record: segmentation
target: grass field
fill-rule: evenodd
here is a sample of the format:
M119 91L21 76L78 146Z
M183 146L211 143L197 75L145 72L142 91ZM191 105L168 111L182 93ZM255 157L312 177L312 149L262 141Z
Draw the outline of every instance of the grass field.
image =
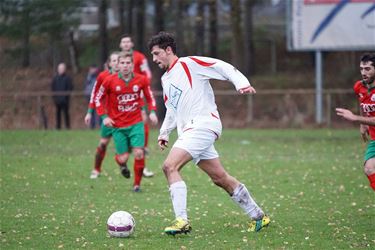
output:
M162 234L163 228L174 218L166 182L160 169L167 152L160 152L154 143L150 146L152 152L147 164L157 175L150 179L143 179L142 193L132 193L132 182L123 178L114 162L114 152L112 142L104 162L104 174L97 180L88 179L92 166L94 150L98 141L98 131L1 131L1 145L0 150L1 164L0 183L1 187L0 234L1 249L298 249L324 249L375 248L375 194L370 188L362 170L362 159L365 146L360 140L357 130L224 130L223 136L216 145L226 169L233 175L246 184L257 201L270 216L272 221L269 227L258 233L246 233L247 218L223 191L213 185L204 173L190 163L181 171L188 186L188 207L193 229L191 234L173 237ZM109 215L116 210L126 210L133 214L137 223L135 233L128 239L109 238L106 231L106 221ZM151 143L155 141L156 131L152 131Z

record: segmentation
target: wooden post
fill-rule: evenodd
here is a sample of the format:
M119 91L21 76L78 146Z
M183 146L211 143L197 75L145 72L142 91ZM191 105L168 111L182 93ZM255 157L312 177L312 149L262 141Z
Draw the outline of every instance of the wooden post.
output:
M331 101L332 103L331 93L327 93L326 96L326 122L328 127L330 128L331 126Z
M271 71L274 75L277 71L277 57L276 48L276 44L274 39L270 39L270 48L271 46L270 53L271 51L270 55L271 59L270 57L271 65Z
M253 121L253 96L251 95L247 95L247 111L246 122L247 126L249 124Z

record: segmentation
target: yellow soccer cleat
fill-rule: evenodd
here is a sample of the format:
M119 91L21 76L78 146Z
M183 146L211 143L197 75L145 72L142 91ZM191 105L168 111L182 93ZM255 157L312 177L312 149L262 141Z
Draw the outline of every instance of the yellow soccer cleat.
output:
M184 233L186 234L190 232L191 230L192 229L190 224L189 221L185 220L181 218L178 218L173 221L171 226L166 227L164 230L165 233L169 235L174 235Z
M261 230L263 228L269 225L270 222L270 218L268 216L264 215L262 219L250 221L248 231L251 232L257 232Z

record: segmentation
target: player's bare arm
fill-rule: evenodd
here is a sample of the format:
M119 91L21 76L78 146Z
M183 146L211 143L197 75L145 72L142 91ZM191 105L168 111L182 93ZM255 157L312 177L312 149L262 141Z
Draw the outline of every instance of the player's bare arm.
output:
M249 87L242 88L238 90L241 94L255 94L256 92L255 88L251 86L247 86Z
M346 119L347 120L365 125L375 126L375 117L367 117L353 114L350 110L342 108L336 108L337 115L338 115Z
M363 141L366 142L369 140L369 129L368 125L362 124L361 123L359 128L361 136ZM362 108L361 110L360 108L359 112L362 117L363 115Z
M168 141L162 140L160 140L159 139L158 144L161 150L163 150L167 148L168 146Z
M167 148L168 146L168 140L164 139L160 137L158 139L158 144L161 150L163 150Z
M84 120L86 125L89 125L91 121L92 117L92 114L91 113L87 113L85 116Z
M108 127L113 127L114 126L114 122L110 117L106 117L105 119L104 117L103 124Z
M158 120L157 116L155 112L150 112L149 117L150 120L152 125L154 126L158 124Z
M149 110L151 110L149 116L148 116L150 120L152 125L157 125L158 121L158 119L155 113L156 105L156 104L155 100L151 91L151 89L149 85L148 85L143 88L143 93L146 99L147 103L149 107Z

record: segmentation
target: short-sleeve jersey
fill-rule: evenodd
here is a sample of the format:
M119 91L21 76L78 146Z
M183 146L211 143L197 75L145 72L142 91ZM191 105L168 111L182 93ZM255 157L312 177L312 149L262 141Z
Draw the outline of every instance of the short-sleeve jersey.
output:
M95 83L90 96L89 107L87 108L91 109L95 109L95 103L94 99L97 94L99 89L103 83L106 78L107 77L111 75L111 74L109 70L105 70L101 72L100 72Z
M141 99L141 92L143 92L147 102L149 110L156 110L156 104L149 85L148 80L144 75L135 74L131 80L127 82L122 78L121 74L113 74L105 79L95 98L95 103L97 112L100 116L107 115L114 121L114 127L119 128L128 127L142 121L140 101ZM102 102L107 99L106 103Z
M178 58L162 76L163 98L167 109L165 118L160 130L160 137L167 136L176 126L179 135L185 131L194 128L202 128L210 130L215 133L218 138L221 134L222 126L216 104L213 90L208 79L227 80L233 83L237 90L250 86L248 79L239 71L233 66L223 61L214 58L193 56Z
M354 85L353 89L357 96L359 101L360 107L361 110L363 115L369 117L375 117L375 88L373 88L369 89L367 85L361 81L357 81ZM372 140L375 140L375 126L369 126L369 133Z

